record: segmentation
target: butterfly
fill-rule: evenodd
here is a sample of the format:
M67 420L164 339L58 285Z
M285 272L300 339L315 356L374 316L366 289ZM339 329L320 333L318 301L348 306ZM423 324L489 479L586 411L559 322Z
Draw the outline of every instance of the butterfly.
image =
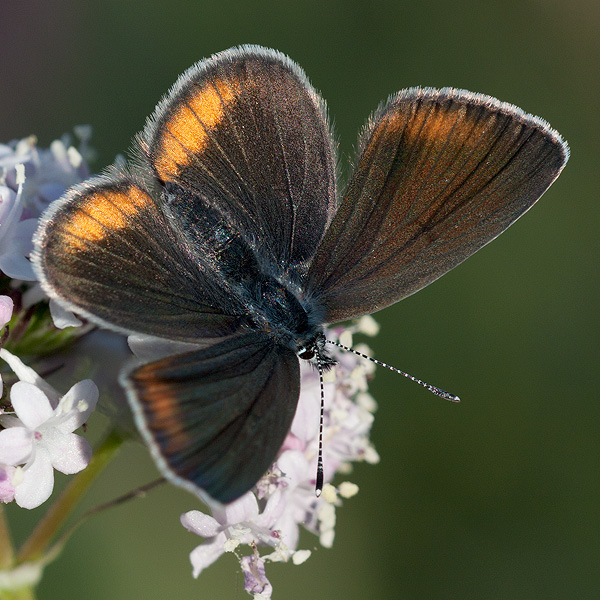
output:
M49 208L36 235L33 262L44 291L63 306L106 328L195 344L192 350L124 369L121 379L140 430L164 475L174 483L226 504L249 490L273 463L294 418L300 387L300 359L325 368L334 363L325 344L324 325L375 312L409 296L446 273L501 233L537 201L560 173L568 158L568 145L545 121L491 97L455 89L410 88L393 95L374 112L360 133L355 167L343 192L338 192L336 147L325 104L300 67L282 53L256 46L244 46L223 51L190 67L163 98L135 141L132 165L113 169L76 187Z

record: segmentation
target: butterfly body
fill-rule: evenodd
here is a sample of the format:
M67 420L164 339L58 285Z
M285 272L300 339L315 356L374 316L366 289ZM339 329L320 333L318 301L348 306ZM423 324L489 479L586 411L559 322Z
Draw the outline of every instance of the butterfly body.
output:
M293 277L296 269L289 268L284 272L260 253L260 240L247 240L237 231L227 226L218 210L210 207L208 203L176 185L169 184L165 193L165 204L166 210L173 202L195 207L193 213L184 217L194 226L183 233L195 232L193 238L189 240L190 247L195 254L193 260L214 272L228 293L231 304L228 310L237 315L242 315L238 328L262 332L275 343L283 346L308 359L310 352L314 357L317 347L325 365L333 364L322 343L324 336L322 323L315 315L317 305L313 302L303 302L303 289ZM223 310L222 304L218 307Z
M124 369L121 378L141 432L163 473L172 481L196 493L227 503L250 489L273 462L289 430L295 412L300 386L299 357L328 369L334 362L325 349L324 325L378 311L423 288L480 249L527 211L561 173L569 153L560 135L544 121L490 97L454 89L413 88L396 93L374 113L360 135L355 169L345 189L338 191L336 149L324 102L296 64L280 53L251 45L224 51L191 67L164 97L136 141L134 167L112 170L75 188L50 207L35 238L34 267L45 291L67 308L111 329L196 344L190 351Z

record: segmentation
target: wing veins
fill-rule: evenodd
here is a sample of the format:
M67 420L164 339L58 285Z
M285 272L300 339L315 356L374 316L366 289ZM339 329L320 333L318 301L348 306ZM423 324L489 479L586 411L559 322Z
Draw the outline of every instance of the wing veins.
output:
M442 203L432 218L417 231L400 247L389 254L387 258L378 263L377 266L361 275L360 280L365 279L394 260L408 248L418 241L420 236L431 231L455 214L461 209L469 204L469 197L451 209L443 219L433 222L433 220L443 205ZM471 198L481 195L484 189L488 186L507 169L509 165L521 151L527 142L536 130L534 129L530 131L528 136L523 139L520 145L506 161L504 165L486 180L470 197ZM467 177L457 190L461 189L469 180L478 168L486 159L501 139L501 135L499 135L489 149L476 168L472 171L471 176ZM471 208L458 222L468 218L480 203L472 203ZM503 133L511 122L507 121L501 133ZM488 216L488 218L502 210L502 205L498 210ZM439 237L434 243L439 242ZM502 197L508 197L508 194Z
M104 223L80 206L77 210L84 214L90 219L97 223L101 228L110 233L111 237L116 238L134 252L147 258L149 255L142 252L139 247L132 242L128 237L121 234L119 229L111 229ZM72 237L83 242L88 246L100 247L97 243L65 229L61 229L61 234ZM150 242L161 254L165 255L164 248L157 244L155 240L150 236L146 236L146 240ZM109 197L103 191L102 196L111 204L127 219L127 215L120 209L118 205L111 201ZM171 272L151 258L151 260L157 268L167 274ZM112 256L124 260L122 256L109 251L105 249L104 250Z
M214 443L214 440L222 434L227 429L231 426L233 421L241 419L241 423L237 430L239 432L244 426L255 405L269 382L270 377L276 365L275 361L270 360L272 363L269 370L269 376L265 377L261 387L254 396L247 409L239 412L237 416L231 421L223 426L219 431L217 435L213 435L211 439L201 446L196 446L188 452L187 456L193 455L204 450ZM219 455L214 455L213 460L208 460L203 462L204 465L211 466L217 461L223 457ZM205 469L205 473L208 473L209 469ZM267 360L266 356L263 361ZM261 366L259 364L257 368Z
M438 203L438 207L432 217L433 219L439 211L444 205L449 196L447 192L451 185L455 183L462 173L462 168L458 168L453 178L439 192L429 205L425 208L409 222L407 223L406 219L375 246L376 248L389 243L390 238L396 236L400 230L419 221L420 217L432 206ZM467 176L450 194L456 194L469 180L471 176ZM481 122L483 114L482 112L474 122L471 131ZM477 164L476 168L471 171L471 175L476 170L487 157L492 148L490 149L484 158ZM461 167L463 167L470 158L466 155ZM463 149L469 136L465 136L461 149ZM485 137L485 131L482 131L479 136L479 140Z
M277 113L276 111L272 111L274 123L279 143L279 148L283 163L286 178L287 186L286 205L287 203L291 216L291 220L289 228L289 238L287 246L287 253L283 256L283 260L287 262L289 258L293 253L294 237L296 225L296 215L291 182L289 167L282 136L282 132Z
M381 188L376 200L372 203L367 217L363 220L360 230L354 238L361 239L365 230L369 227L371 219L378 208L379 199L382 197L382 193L388 185L391 178L393 169L389 169L386 175L385 181ZM400 152L405 132L411 121L414 121L419 109L423 103L419 98L419 103L414 109L403 130L395 147L393 158L389 164L394 164L396 161ZM375 240L381 228L392 208L394 202L390 202L385 212L385 216L381 218L376 231L371 237ZM434 105L432 104L427 115L423 120L417 137L420 136L431 113ZM415 144L413 144L406 160L407 165L415 153ZM363 261L359 260L347 268L347 272L353 270ZM369 173L375 167L373 160L369 166ZM359 203L358 202L353 205L352 215ZM324 284L336 275L332 273ZM367 257L369 252L364 252L362 256ZM373 249L373 245L369 245L369 250ZM338 269L344 265L338 263ZM368 148L369 144L368 141L364 148ZM389 122L385 124L389 127ZM351 221L351 216L347 221ZM368 180L369 175L365 178ZM372 134L374 135L375 129Z
M199 299L179 295L169 292L169 302L164 302L165 305L172 305L188 313L213 314L231 316L235 317L240 315L225 313L221 311L192 310L187 306L182 305L172 301L177 299L193 303L203 308L215 308L207 305L201 305ZM78 275L70 275L70 277L77 280L94 284L94 286L98 286L110 291L114 290L114 286L92 278ZM122 292L139 300L139 294L126 288ZM161 292L163 288L154 288L154 292ZM153 289L146 286L144 288L145 291L150 291ZM84 261L81 259L77 260L89 265L88 261ZM155 298L160 298L160 294L156 294Z

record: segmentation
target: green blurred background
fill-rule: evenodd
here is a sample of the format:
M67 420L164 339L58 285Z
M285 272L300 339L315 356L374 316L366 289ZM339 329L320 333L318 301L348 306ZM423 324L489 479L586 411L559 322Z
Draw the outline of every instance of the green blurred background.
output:
M362 490L338 512L337 537L332 550L318 549L316 538L306 535L301 546L317 550L304 566L270 565L275 599L517 599L600 598L598 324L599 114L600 4L595 0L526 0L394 2L344 0L292 1L59 1L3 2L0 10L0 141L37 133L43 146L81 122L93 124L98 171L125 150L162 94L196 60L239 43L257 43L278 48L300 63L327 100L340 140L344 166L366 116L391 92L413 85L454 86L490 94L545 118L568 140L573 154L567 168L540 203L499 239L427 289L377 315L383 331L371 344L379 358L462 396L461 405L449 404L381 369L370 387L380 406L372 437L382 459L378 466L360 466L351 477ZM192 495L166 486L141 499L100 515L79 530L58 562L48 567L39 598L134 599L244 599L243 580L233 556L225 557L194 581L187 554L200 540L179 526L179 514L197 506ZM85 500L87 508L150 480L157 475L142 446L128 446ZM20 538L44 511L10 511Z

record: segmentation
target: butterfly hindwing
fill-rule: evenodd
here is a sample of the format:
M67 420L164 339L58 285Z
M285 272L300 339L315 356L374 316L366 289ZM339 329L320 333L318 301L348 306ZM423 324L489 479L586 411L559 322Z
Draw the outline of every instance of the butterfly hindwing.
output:
M185 216L196 214L207 206L218 209L226 226L232 231L240 232L246 241L254 245L265 260L282 269L302 264L313 254L335 207L335 148L329 128L324 102L308 81L302 70L288 58L277 52L253 46L246 46L223 52L199 63L182 75L149 121L140 141L157 177L171 194L171 209L190 225Z
M558 134L543 121L513 106L482 95L447 88L440 90L414 88L399 93L373 116L361 136L358 161L344 198L318 250L309 270L310 294L322 304L326 322L334 322L379 310L417 291L450 270L497 236L535 203L560 173L568 157L568 149Z
M248 491L273 463L291 426L299 394L299 360L291 350L276 345L263 334L248 333L237 336L213 346L178 356L173 356L135 368L123 378L138 424L166 476L175 482L197 493L200 488L213 498L226 503Z
M214 273L203 267L193 249L183 239L150 193L131 177L122 173L95 179L70 191L65 198L54 204L36 235L35 268L45 290L67 307L101 324L125 331L134 331L181 341L196 341L199 337L216 338L230 334L238 329L240 320L239 309L228 294L224 293Z

